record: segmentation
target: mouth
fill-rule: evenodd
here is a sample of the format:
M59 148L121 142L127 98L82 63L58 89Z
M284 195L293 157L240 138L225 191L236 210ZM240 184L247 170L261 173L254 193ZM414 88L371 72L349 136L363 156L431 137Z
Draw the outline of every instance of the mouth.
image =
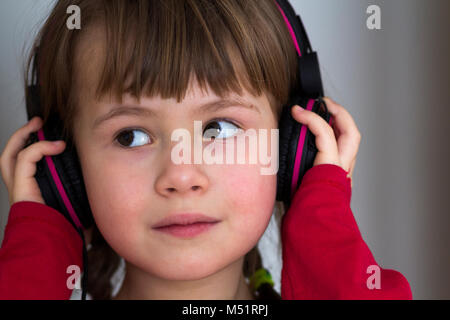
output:
M196 236L209 230L219 223L218 221L216 222L200 222L189 224L184 225L174 224L166 226L155 228L155 230L172 235L177 237L184 238L191 238Z
M175 214L171 214L162 220L155 224L152 228L158 231L170 234L179 237L188 238L196 236L211 229L214 226L221 221L217 219L200 213L177 213Z

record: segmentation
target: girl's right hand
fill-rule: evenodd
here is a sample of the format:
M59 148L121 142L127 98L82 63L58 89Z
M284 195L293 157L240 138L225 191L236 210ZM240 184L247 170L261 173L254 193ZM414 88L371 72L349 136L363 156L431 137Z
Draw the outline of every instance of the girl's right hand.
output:
M36 163L40 161L44 156L56 155L63 152L65 145L64 141L53 142L47 141L39 141L23 149L30 134L39 130L42 126L43 122L40 117L34 117L25 125L16 131L11 137L7 143L5 148L0 156L0 168L1 174L8 191L10 206L21 201L30 201L45 204L35 176L36 170Z

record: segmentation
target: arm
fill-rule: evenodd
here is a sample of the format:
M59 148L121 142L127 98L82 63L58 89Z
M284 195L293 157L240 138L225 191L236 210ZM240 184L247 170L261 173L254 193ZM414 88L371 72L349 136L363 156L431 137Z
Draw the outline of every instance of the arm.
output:
M339 166L328 164L323 164L314 167L307 171L289 209L283 218L282 231L283 255L283 263L281 287L281 294L283 299L412 299L411 289L405 277L397 271L380 268L380 289L368 289L367 281L374 271L367 273L368 266L379 266L362 238L350 207L351 191L350 179L346 177L347 173Z
M2 246L0 250L0 299L69 299L72 292L67 285L67 280L73 274L65 272L70 265L78 265L82 271L82 240L73 227L61 214L52 208L37 202L22 201L14 204L11 208L7 226L6 225Z

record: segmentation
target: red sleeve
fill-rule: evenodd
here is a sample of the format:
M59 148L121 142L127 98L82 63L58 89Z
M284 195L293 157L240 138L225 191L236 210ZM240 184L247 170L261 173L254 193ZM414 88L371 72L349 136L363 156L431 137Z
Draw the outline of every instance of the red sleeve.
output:
M412 299L412 293L407 279L400 272L379 267L361 235L350 207L351 193L351 181L347 176L347 172L337 165L323 164L313 167L307 171L293 199L291 206L283 218L282 226L283 264L281 278L281 295L283 299L388 299ZM374 288L374 283L380 286Z
M68 279L74 272L67 273L67 268L71 265L79 266L82 273L82 239L72 225L66 220L62 214L50 207L36 202L23 201L16 203L11 207L7 225L5 229L3 242L0 251L0 299L69 299L72 293L67 284Z

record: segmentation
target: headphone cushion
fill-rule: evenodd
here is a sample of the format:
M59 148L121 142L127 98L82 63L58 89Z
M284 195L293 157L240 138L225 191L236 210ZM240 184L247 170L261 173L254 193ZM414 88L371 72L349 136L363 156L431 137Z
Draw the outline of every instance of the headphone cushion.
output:
M68 146L68 150L60 155L56 156L59 161L55 161L55 166L58 172L61 181L65 189L73 208L84 228L89 228L93 223L93 218L85 188L81 167L77 155L76 150L74 146Z
M85 188L81 167L78 158L75 146L69 142L62 153L50 157L53 163L60 181L64 189L66 195L73 209L84 228L89 228L94 222L87 195ZM61 213L76 227L75 223L71 217L64 200L58 189L46 160L43 158L37 164L37 169L35 177L41 190L42 195L47 205L48 205ZM45 125L43 129L45 140L50 141L61 140L60 129L53 119L49 121L49 125ZM39 141L35 132L31 136L27 145Z
M279 168L277 176L277 200L284 202L287 207L290 203L291 188L293 173L297 152L298 142L302 125L293 118L291 114L291 110L294 105L306 106L307 99L302 97L297 96L294 97L283 107L279 123ZM303 149L298 151L303 152Z

